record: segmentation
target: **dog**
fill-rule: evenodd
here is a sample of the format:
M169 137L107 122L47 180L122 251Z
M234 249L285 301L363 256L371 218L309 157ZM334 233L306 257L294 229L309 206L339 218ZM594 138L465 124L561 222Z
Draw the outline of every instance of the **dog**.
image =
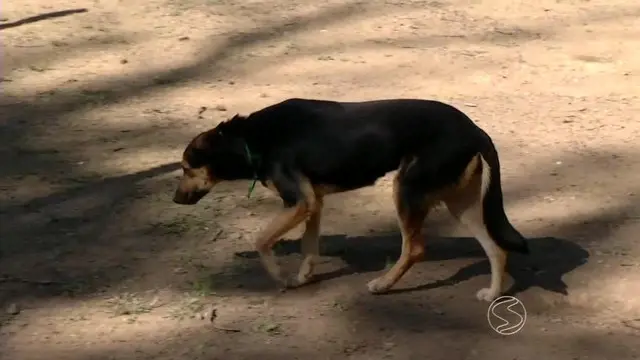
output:
M319 252L319 238L324 196L374 185L377 180L389 172L396 171L393 183L393 199L402 240L401 256L390 270L367 284L368 290L375 294L387 292L417 261L422 259L425 251L421 233L422 225L431 208L443 202L452 215L469 229L479 242L490 261L491 275L490 287L478 290L476 296L479 300L492 301L501 295L508 252L530 253L527 241L511 224L505 213L501 185L499 157L491 138L464 113L451 105L434 100L414 99L386 99L357 102L341 102L317 99L291 98L244 116L238 114L193 138L184 151L181 163L183 173L173 197L175 204L195 205L220 181L247 180L259 181L282 199L284 207L256 237L255 246L264 267L271 277L285 288L297 287L310 281ZM301 240L303 259L297 275L284 277L271 249L282 236L302 222L306 224Z

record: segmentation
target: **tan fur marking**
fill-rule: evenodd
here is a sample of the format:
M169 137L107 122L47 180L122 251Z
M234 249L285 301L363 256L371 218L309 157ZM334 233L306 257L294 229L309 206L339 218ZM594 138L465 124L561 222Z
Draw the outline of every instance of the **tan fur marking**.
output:
M457 185L459 188L463 188L467 186L472 179L475 174L477 169L480 164L479 157L480 159L480 154L476 154L471 160L465 169L462 175L459 180Z
M278 194L278 192L273 183L271 180L267 180L266 182L265 180L265 187L271 191L272 192L276 194Z
M317 197L313 187L309 180L304 176L298 174L299 184L300 188L304 196L304 200L302 200L306 202L308 208L307 211L307 216L311 215L311 213L315 210L317 205L316 203Z

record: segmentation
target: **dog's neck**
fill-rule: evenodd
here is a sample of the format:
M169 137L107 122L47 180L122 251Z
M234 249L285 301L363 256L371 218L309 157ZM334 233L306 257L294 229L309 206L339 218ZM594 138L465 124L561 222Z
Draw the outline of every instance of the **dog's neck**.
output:
M248 124L248 117L242 116L237 114L230 119L222 122L216 126L215 131L226 134L237 136L242 136Z

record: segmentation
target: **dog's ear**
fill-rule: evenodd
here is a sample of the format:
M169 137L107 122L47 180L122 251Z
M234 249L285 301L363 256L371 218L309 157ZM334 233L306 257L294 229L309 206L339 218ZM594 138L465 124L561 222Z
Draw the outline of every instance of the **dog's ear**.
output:
M244 143L245 143L243 139L234 135L232 129L227 129L222 123L215 128L202 134L195 142L195 147L211 156L212 155L227 155L238 154L243 155L245 151Z
M214 128L211 131L215 136L224 136L237 135L239 131L241 131L243 125L242 120L246 119L246 117L236 113L232 118L225 120L221 122ZM216 137L216 142L219 139Z
M185 150L183 157L190 165L190 166L195 168L200 167L207 163L213 154L214 150L214 139L215 135L213 129L201 133L196 136Z
M196 137L193 141L193 147L197 149L204 149L208 147L207 134L207 132L204 132L200 134L196 136Z
M193 153L199 158L205 159L214 157L218 158L223 157L234 159L241 157L246 157L246 143L244 139L236 134L238 129L237 124L232 121L237 120L241 120L246 117L237 114L230 119L222 122L213 128L198 135L192 142Z
M236 113L233 117L223 120L220 123L220 125L224 124L238 120L240 120L246 118L245 116L242 116L238 113Z

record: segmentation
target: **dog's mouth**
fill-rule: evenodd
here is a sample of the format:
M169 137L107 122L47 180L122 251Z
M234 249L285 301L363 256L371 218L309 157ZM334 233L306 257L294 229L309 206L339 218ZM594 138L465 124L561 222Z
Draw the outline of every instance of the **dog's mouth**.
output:
M208 193L208 191L197 190L195 191L186 192L178 190L176 191L173 198L173 202L177 204L184 205L194 205Z

